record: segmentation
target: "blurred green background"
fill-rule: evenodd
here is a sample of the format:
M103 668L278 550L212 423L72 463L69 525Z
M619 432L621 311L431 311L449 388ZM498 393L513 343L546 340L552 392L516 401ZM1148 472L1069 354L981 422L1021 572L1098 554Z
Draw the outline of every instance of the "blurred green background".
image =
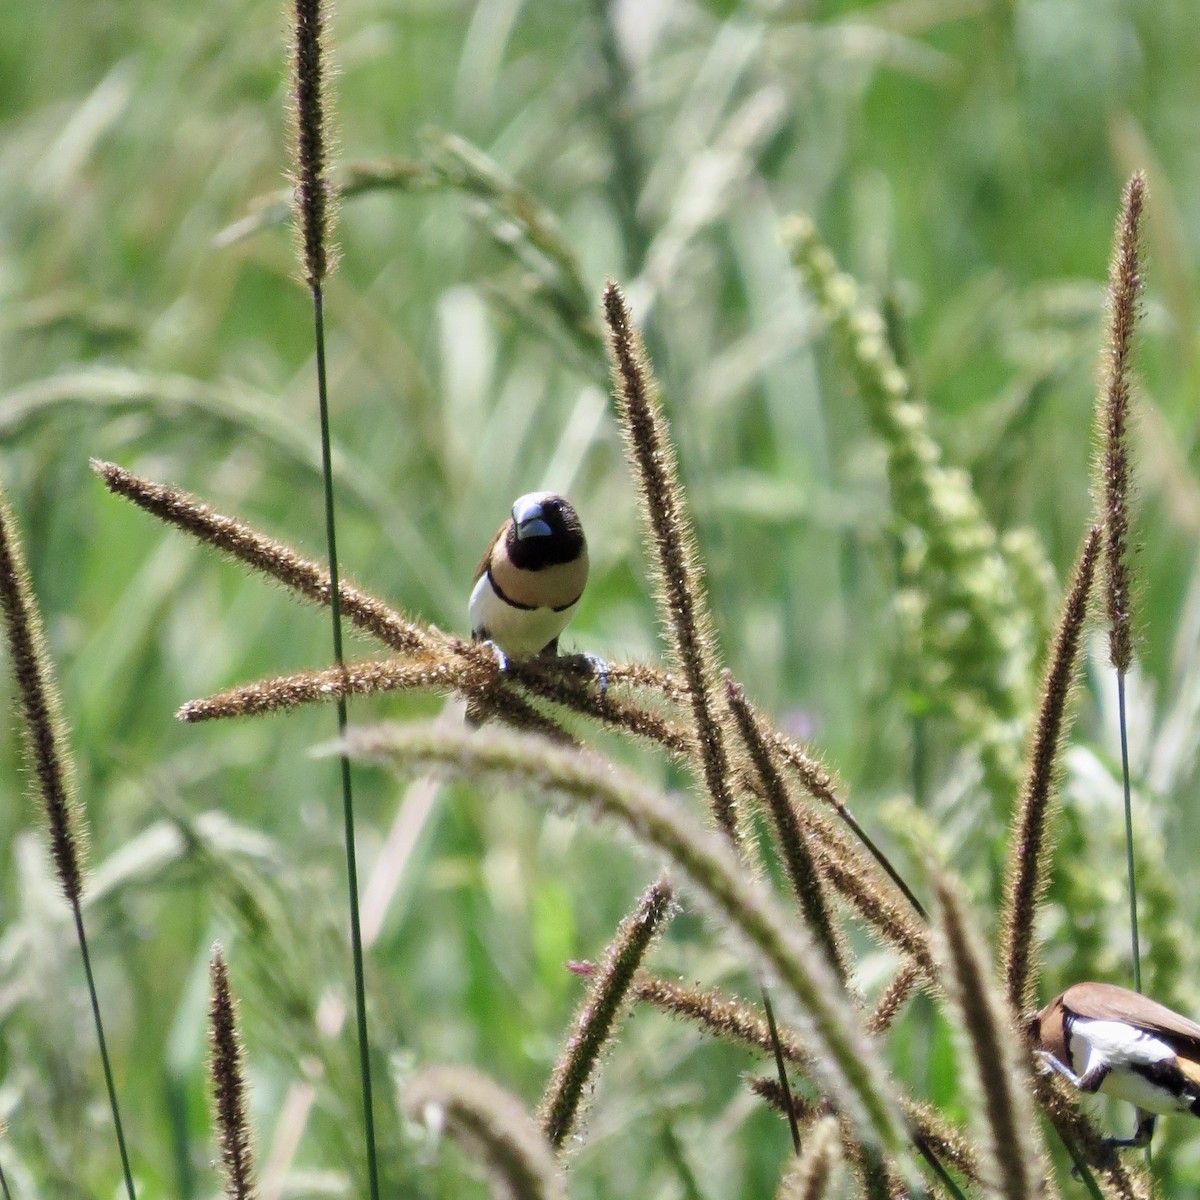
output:
M600 287L618 277L646 329L694 511L723 656L757 702L829 756L859 815L915 874L915 842L930 836L968 877L985 926L993 917L1007 800L983 795L970 739L914 681L894 602L901 562L881 443L779 244L779 220L800 209L885 311L947 462L965 469L998 532L1030 527L1060 581L1088 522L1092 421L1107 260L1122 184L1137 166L1149 173L1148 284L1139 343L1137 554L1139 647L1131 714L1148 980L1157 998L1200 1014L1195 786L1200 682L1200 482L1195 259L1200 243L1200 23L1191 0L894 0L878 3L340 1L332 27L340 166L372 164L340 211L341 265L327 293L342 563L355 580L422 619L461 634L474 563L515 496L547 485L571 493L589 532L594 576L567 644L615 659L658 653L633 491L614 425L595 325ZM266 1195L343 1195L362 1190L354 1041L335 1018L350 979L336 772L307 753L334 731L332 710L234 724L184 728L171 715L182 701L261 676L327 664L328 621L109 496L87 467L93 455L182 486L317 558L324 554L310 313L274 208L287 169L283 18L276 3L0 2L0 471L21 524L61 683L91 829L92 895L88 917L136 1168L145 1196L214 1193L203 1067L207 947L220 935L242 1003L261 1156L279 1166ZM395 1083L428 1060L475 1063L534 1105L580 987L562 962L594 955L658 866L602 830L543 813L523 797L405 785L367 769L356 774L366 906L375 936L368 967L385 1178L392 1195L477 1196L486 1189L461 1158L432 1155L395 1114ZM38 838L14 720L0 740L0 1149L14 1196L111 1196L119 1177L72 933ZM703 1197L770 1195L787 1149L786 1131L738 1082L750 1060L642 1012L610 1054L572 1171L572 1197L692 1197L688 1163ZM1097 636L1066 772L1067 812L1046 926L1046 995L1084 976L1130 982L1112 680ZM893 1059L911 1088L964 1115L951 1038L923 1002L896 1029ZM661 970L747 989L736 950L684 914L655 954ZM1181 1118L1161 1123L1163 1195L1200 1196L1200 1126ZM389 697L355 703L352 719L436 714L440 701ZM873 990L893 959L865 946L861 982ZM679 784L655 759L613 746L653 779ZM306 1125L295 1114L306 1083L316 1096ZM1126 1133L1131 1110L1115 1106L1103 1119Z

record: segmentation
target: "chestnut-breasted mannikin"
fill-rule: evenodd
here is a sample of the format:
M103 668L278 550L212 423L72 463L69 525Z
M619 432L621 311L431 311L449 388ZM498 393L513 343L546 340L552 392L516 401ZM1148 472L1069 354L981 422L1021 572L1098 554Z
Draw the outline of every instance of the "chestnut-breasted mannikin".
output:
M511 514L494 536L476 571L469 612L473 638L491 642L504 657L517 661L543 656L556 657L559 638L576 609L588 578L589 562L586 541L577 512L564 497L547 491L522 495L512 506Z

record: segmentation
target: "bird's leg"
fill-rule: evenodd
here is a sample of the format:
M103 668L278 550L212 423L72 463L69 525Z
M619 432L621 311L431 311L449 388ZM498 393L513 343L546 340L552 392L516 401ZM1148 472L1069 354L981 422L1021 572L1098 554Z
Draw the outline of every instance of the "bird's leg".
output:
M602 699L606 696L608 681L608 670L606 660L591 654L584 654L584 658L591 666L598 685L599 694Z
M509 661L508 657L495 641L488 639L484 639L484 644L491 648L496 658L500 674L506 674L509 669Z
M606 660L594 655L585 653L581 655L570 655L565 657L576 662L580 660L588 664L597 683L601 699L606 695L608 683L608 670ZM558 638L556 638L541 651L539 658L552 661L558 657Z
M1040 1049L1036 1056L1046 1067L1059 1074L1079 1090L1087 1094L1094 1094L1100 1087L1109 1072L1109 1067L1101 1063L1090 1067L1082 1076L1078 1075L1051 1053Z

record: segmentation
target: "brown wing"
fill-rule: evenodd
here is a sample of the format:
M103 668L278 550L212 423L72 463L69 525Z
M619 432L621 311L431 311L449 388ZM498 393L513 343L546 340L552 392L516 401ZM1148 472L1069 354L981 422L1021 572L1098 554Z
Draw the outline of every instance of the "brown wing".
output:
M1074 985L1062 995L1063 1003L1070 1011L1086 1018L1123 1021L1161 1037L1189 1058L1200 1061L1200 1025L1159 1003L1130 990L1109 984L1089 982Z
M505 536L511 519L505 521L497 531L489 543L472 578L472 588L487 570L493 551L498 542Z

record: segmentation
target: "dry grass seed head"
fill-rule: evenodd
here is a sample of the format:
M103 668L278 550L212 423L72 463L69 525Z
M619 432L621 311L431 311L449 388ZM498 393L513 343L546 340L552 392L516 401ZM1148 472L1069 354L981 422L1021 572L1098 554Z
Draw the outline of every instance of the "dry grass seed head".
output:
M93 459L90 464L111 492L131 501L138 507L252 569L275 579L304 600L320 604L329 604L331 588L328 570L232 517L220 513L181 489L148 481L110 462ZM446 635L417 624L342 579L339 588L342 614L354 625L399 654L437 653L445 649Z
M955 887L944 875L935 879L940 912L938 935L947 988L956 1016L954 1023L967 1048L970 1073L977 1082L982 1103L980 1130L986 1150L991 1187L1008 1200L1033 1200L1040 1195L1040 1165L1042 1154L1030 1102L1031 1082L1028 1069L1028 1056L1016 1038L1016 1017L990 978L988 959Z
M330 147L331 107L327 77L326 50L323 43L324 27L328 18L328 5L319 0L294 0L289 6L290 16L291 101L289 109L293 151L292 173L294 220L298 255L307 287L315 291L334 268L336 257L330 246L336 201L336 191L327 177L327 161Z
M1141 222L1146 191L1144 174L1139 171L1132 176L1125 187L1110 267L1107 294L1108 323L1097 417L1100 446L1098 499L1102 510L1105 533L1106 586L1105 591L1111 660L1118 672L1127 673L1132 661L1131 581L1128 560L1129 497L1130 485L1128 426L1131 398L1130 363L1143 283L1140 262Z
M253 1151L246 1106L243 1052L236 1021L236 1008L220 943L213 945L210 961L211 997L209 1015L210 1069L214 1106L214 1119L222 1154L225 1195L231 1200L251 1200L256 1193L253 1178Z
M668 881L660 880L651 885L634 910L621 922L599 968L592 974L587 994L577 1011L538 1111L538 1121L547 1139L556 1150L561 1149L575 1127L580 1108L595 1077L604 1050L613 1037L637 970L670 916L674 890Z
M615 282L607 283L603 299L616 400L627 453L635 472L647 538L654 550L654 574L660 619L669 633L671 653L686 681L704 778L717 823L736 846L740 840L724 726L723 704L715 684L715 655L711 625L705 602L702 574L671 443L644 348L624 298Z
M516 1098L485 1075L468 1068L449 1066L430 1068L417 1075L403 1087L402 1100L406 1113L428 1125L440 1126L468 1152L483 1160L493 1192L517 1200L566 1200L566 1186L551 1148L536 1124Z
M777 1200L820 1200L830 1194L835 1174L841 1157L840 1134L837 1119L831 1116L822 1117L814 1126L806 1139L803 1153L790 1164L777 1194Z
M50 851L61 886L68 901L78 909L82 893L82 866L85 847L76 793L73 763L66 747L66 730L40 617L34 598L14 517L4 497L0 493L0 599L11 660L20 699L25 744L49 833Z
M1100 529L1094 526L1087 536L1075 566L1053 641L1042 685L1035 727L1032 733L1022 790L1011 830L1004 902L1001 917L1002 966L1008 1003L1016 1011L1027 1009L1033 987L1032 970L1036 958L1034 921L1044 888L1050 847L1047 832L1048 812L1075 674L1077 654L1087 614L1088 603L1100 542Z

